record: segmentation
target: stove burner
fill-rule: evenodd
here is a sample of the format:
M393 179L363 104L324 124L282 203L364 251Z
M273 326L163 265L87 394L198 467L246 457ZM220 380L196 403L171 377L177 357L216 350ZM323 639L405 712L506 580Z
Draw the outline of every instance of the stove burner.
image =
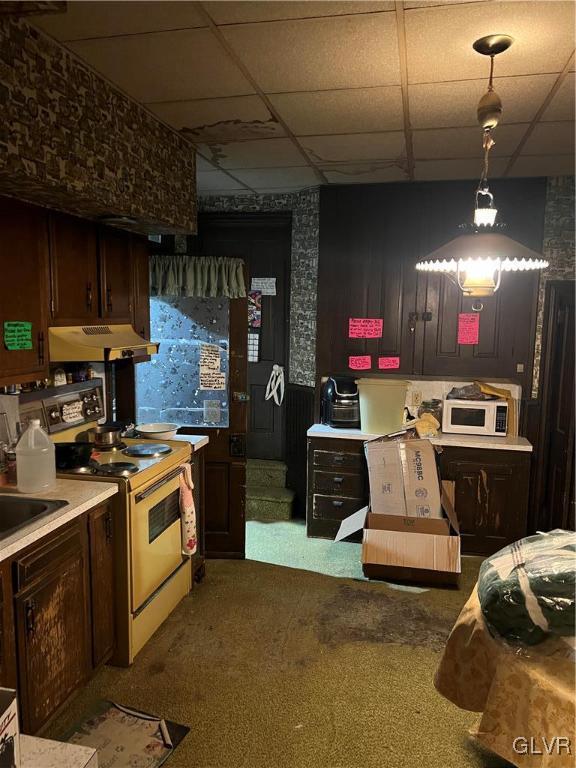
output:
M172 449L171 447L165 444L146 443L138 443L127 447L123 452L125 455L140 458L156 458L171 453Z
M97 474L101 475L126 477L138 471L137 465L129 462L110 462L112 463L98 465Z
M122 442L119 442L112 445L104 446L98 446L94 445L94 453L102 453L115 452L120 451L126 449L126 443Z

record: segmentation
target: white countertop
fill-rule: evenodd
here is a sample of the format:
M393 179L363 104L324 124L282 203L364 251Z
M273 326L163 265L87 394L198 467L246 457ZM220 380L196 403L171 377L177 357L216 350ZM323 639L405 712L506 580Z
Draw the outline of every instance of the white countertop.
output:
M35 498L55 500L66 500L68 504L50 514L38 517L6 538L0 540L0 563L26 547L79 516L119 492L117 483L97 482L63 479L57 479L55 487L51 490L34 494L19 494L15 488L3 485L0 489L0 493L4 494L21 496L25 498Z
M440 433L438 437L429 439L431 443L438 446L472 448L481 448L495 450L502 450L532 452L533 448L531 443L525 438L512 436L500 437L473 435L448 434ZM308 437L321 437L367 441L375 439L380 436L363 432L358 429L340 429L321 424L314 424L307 432Z
M198 435L192 434L188 435L184 434L178 434L169 440L187 442L192 446L192 452L197 451L206 446L209 442L209 437L206 435Z
M22 768L98 768L97 750L89 747L51 740L22 734L20 738L21 762Z

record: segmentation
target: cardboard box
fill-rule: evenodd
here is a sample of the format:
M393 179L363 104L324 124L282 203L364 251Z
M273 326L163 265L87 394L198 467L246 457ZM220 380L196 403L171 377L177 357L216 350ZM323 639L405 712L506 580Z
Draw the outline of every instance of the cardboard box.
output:
M362 552L361 556L364 576L373 579L408 582L421 584L458 585L461 569L460 540L458 523L454 509L454 482L442 481L441 503L444 513L441 518L430 518L393 514L372 513L365 507L347 518L342 522L335 541L345 538L354 532L363 529Z
M372 441L365 444L370 486L370 507L373 514L397 515L421 518L430 518L443 519L435 451L429 440L416 440L388 441L384 439Z
M20 768L20 740L16 691L11 689L0 688L0 768Z

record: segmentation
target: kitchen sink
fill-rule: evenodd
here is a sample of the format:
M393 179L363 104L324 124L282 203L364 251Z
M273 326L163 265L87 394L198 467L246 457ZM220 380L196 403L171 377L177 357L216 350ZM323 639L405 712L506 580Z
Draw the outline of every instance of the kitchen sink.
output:
M5 538L26 525L40 517L47 515L65 506L68 502L64 500L54 500L34 499L0 493L0 539Z

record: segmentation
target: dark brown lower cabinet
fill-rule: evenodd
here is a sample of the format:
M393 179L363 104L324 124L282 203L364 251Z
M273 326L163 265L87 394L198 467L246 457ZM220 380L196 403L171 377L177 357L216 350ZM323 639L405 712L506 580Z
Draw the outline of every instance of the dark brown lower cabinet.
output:
M462 552L467 554L489 555L510 543L527 535L527 524L531 455L529 452L452 447L437 449L439 456L438 461L441 479L455 482L455 507L460 525ZM350 439L312 438L308 440L308 471L307 534L311 537L334 538L342 520L365 505L368 500L368 480L363 441Z
M455 506L461 532L463 553L487 555L492 554L508 544L527 535L527 526L531 454L527 452L462 448L444 448L439 457L441 478L455 482Z
M114 533L112 511L108 504L92 510L88 513L88 524L90 559L90 576L92 619L92 662L95 667L108 660L114 651L115 641L115 584L114 561Z
M17 589L15 600L15 614L19 683L19 703L22 715L23 731L34 734L67 699L73 691L87 679L90 667L89 626L86 537L80 520L49 540L30 550L15 562Z

